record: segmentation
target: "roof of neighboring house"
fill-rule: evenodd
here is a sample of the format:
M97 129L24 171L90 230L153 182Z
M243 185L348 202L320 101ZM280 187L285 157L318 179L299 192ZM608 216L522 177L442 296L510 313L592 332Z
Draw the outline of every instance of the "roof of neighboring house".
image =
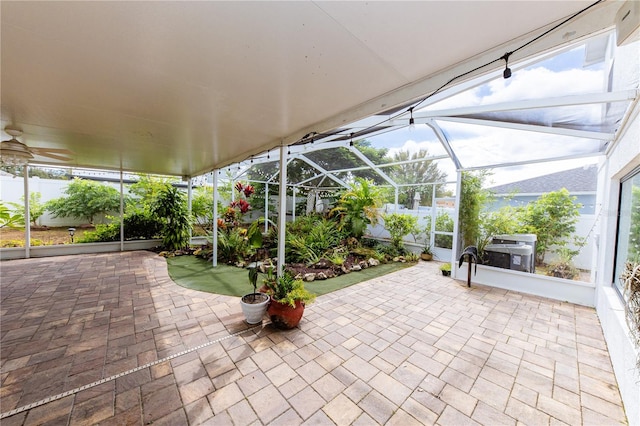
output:
M565 188L571 193L584 192L595 192L597 184L597 166L594 164L578 168L563 171L511 183L488 188L488 189L497 194L507 194L515 192L521 194L539 194L556 191Z

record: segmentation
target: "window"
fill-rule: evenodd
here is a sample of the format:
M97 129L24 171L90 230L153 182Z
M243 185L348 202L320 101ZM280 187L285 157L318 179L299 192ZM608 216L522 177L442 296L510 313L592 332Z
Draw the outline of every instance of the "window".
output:
M626 261L640 261L640 169L637 169L628 177L621 182L618 229L617 234L616 261L614 275L614 284L622 294L622 284L619 278L624 269Z

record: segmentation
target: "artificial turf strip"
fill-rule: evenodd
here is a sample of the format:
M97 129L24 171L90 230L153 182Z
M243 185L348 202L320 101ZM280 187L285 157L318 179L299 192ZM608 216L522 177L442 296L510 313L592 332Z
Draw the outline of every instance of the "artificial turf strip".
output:
M176 256L178 257L167 258L168 272L173 281L179 285L186 288L213 293L240 297L246 294L251 293L253 289L249 283L248 270L226 265L219 265L214 269L211 263L195 256ZM305 283L305 287L310 291L318 295L325 294L345 287L399 270L411 265L404 263L394 263L384 264L326 280ZM258 280L258 288L262 285L262 274Z

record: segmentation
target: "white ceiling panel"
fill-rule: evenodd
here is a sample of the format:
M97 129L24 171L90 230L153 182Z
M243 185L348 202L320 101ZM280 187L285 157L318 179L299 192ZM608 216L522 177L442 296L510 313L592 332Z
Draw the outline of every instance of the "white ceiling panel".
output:
M341 117L356 120L423 95L434 85L420 83L454 69L462 69L466 61L526 37L590 4L583 1L572 1L372 2L185 2L58 2L2 1L1 6L1 98L2 126L13 125L25 130L21 140L29 146L68 149L74 153L68 165L189 176L217 168L292 139L305 130L326 131ZM589 26L581 32L596 31L609 24L620 3L610 1L593 9L602 19L591 18ZM60 163L37 157L38 162Z

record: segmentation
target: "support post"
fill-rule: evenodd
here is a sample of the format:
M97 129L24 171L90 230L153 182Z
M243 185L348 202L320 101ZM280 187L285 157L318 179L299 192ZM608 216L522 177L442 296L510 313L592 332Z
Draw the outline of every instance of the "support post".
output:
M277 258L277 276L281 277L284 271L285 251L286 210L286 199L287 167L287 152L284 145L280 145L280 163L279 190L278 223L278 235Z
M24 199L25 213L24 217L25 225L25 258L30 258L30 246L31 242L30 225L30 204L29 200L30 196L29 191L29 185L28 166L26 163L23 167Z
M394 213L397 213L398 211L399 193L399 189L396 185L395 189L394 204Z
M193 178L189 177L187 183L188 181L187 204L189 217L191 217L192 213L192 179ZM192 226L190 226L189 229L189 240L191 243L192 233Z
M296 206L296 199L297 187L293 186L293 195L292 199L293 203L292 212L292 221L296 221L295 220L296 211L295 213Z
M457 172L456 195L455 199L454 220L454 228L452 242L452 252L450 261L452 266L452 272L451 276L454 280L456 278L456 274L457 268L455 267L456 263L458 249L459 231L459 211L460 207L462 178L462 173L461 169L458 169Z
M124 195L123 171L121 168L120 173L120 212L119 210L120 218L120 252L124 251Z
M264 232L267 233L268 231L268 225L269 205L269 184L265 182L265 216L264 214L265 220L264 227Z
M217 268L218 244L218 210L217 206L218 202L218 177L219 173L218 170L214 170L213 173L213 222L212 226L213 232L212 240L213 250L212 266Z

